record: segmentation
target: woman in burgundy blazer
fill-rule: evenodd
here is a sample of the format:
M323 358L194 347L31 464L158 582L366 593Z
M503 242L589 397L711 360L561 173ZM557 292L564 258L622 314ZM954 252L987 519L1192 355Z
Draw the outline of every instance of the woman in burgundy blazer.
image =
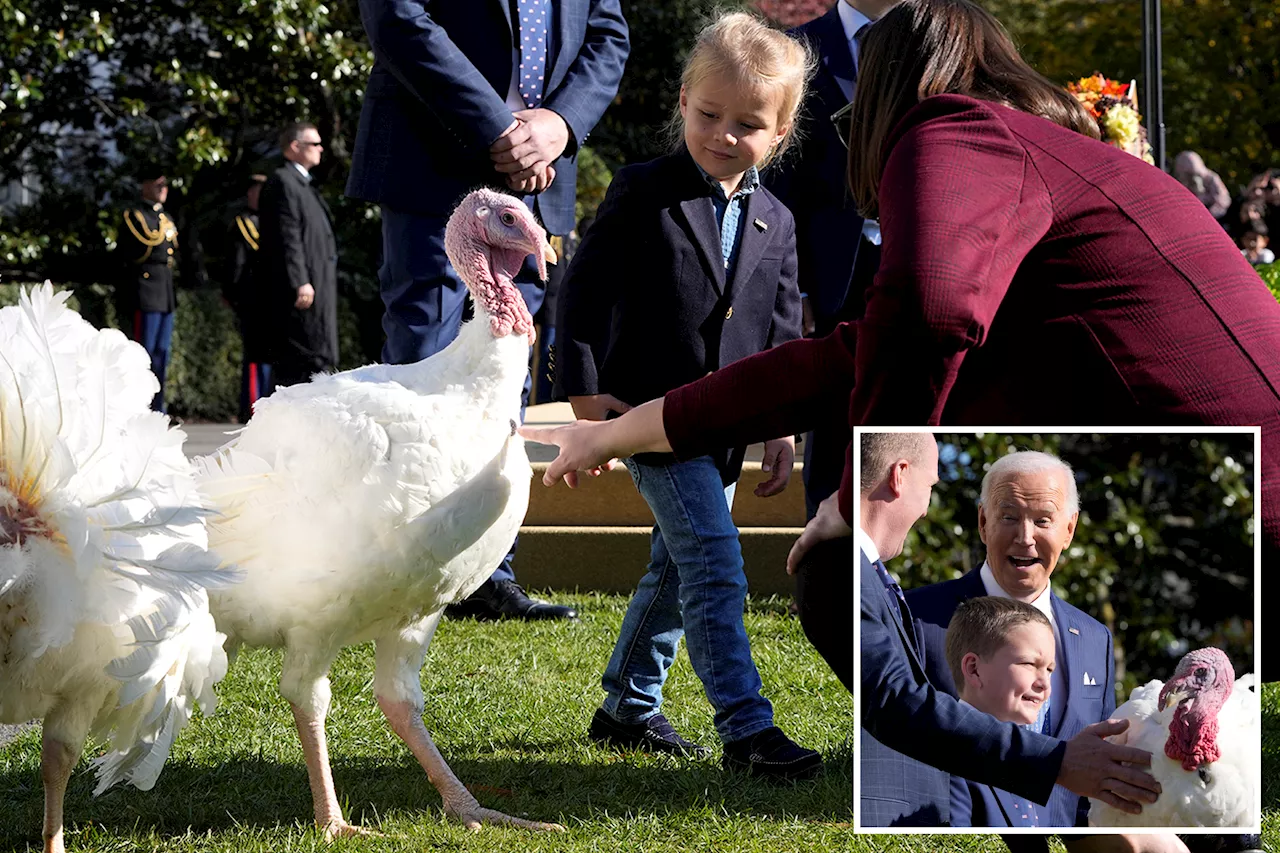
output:
M1171 176L1097 139L1097 127L1074 99L1026 66L995 19L967 0L906 0L879 20L864 40L851 143L850 184L866 214L880 217L883 239L881 269L868 293L865 317L823 339L794 342L750 358L667 394L664 401L582 435L574 428L553 437L570 442L546 479L599 463L598 454L627 455L640 443L668 445L680 456L805 428L832 400L847 400L851 425L1262 425L1263 559L1280 558L1280 306L1203 205ZM847 531L852 515L852 472L848 460L838 500L819 513L805 542ZM750 391L771 388L770 400Z

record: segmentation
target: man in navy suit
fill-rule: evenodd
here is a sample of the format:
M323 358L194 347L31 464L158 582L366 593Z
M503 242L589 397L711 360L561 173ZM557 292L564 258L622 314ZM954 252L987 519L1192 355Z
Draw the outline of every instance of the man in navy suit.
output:
M883 564L900 552L909 529L927 510L933 483L937 481L937 444L930 433L864 433L860 447L861 471L857 541L860 552L861 725L859 821L862 827L945 825L949 820L949 774L963 775L980 783L993 785L1042 805L1048 803L1056 782L1081 796L1092 796L1134 812L1139 802L1153 802L1160 785L1139 767L1150 764L1150 753L1108 743L1101 738L1125 730L1127 723L1096 723L1067 742L994 719L934 687L926 673L923 642L902 591Z
M988 549L985 563L958 579L909 590L906 595L924 646L927 676L936 687L958 698L959 694L944 656L946 630L960 601L988 595L1020 600L1037 608L1048 618L1055 632L1055 663L1050 700L1042 708L1034 729L1067 740L1089 725L1108 718L1115 710L1113 641L1110 631L1094 618L1060 599L1050 588L1050 577L1062 552L1071 544L1078 518L1078 493L1071 467L1049 454L1027 451L1008 454L992 465L983 478L978 514L979 536ZM1058 786L1040 824L1047 826L1086 826L1088 802Z
M382 358L389 363L413 363L441 351L456 337L463 317L466 289L449 263L442 246L446 221L458 199L476 186L491 185L523 196L552 235L567 235L574 225L577 152L617 91L630 44L618 0L472 0L449 3L426 0L360 0L361 17L376 58L361 113L347 195L381 205L384 248L379 280L386 311L382 323L387 336ZM575 618L574 609L534 601L516 584L511 565L513 550L468 603L470 612L482 617ZM545 290L528 261L516 281L532 315L540 307Z
M805 39L819 58L819 66L803 103L799 149L764 174L765 183L791 211L795 219L799 267L797 280L801 291L805 334L820 337L829 334L839 322L858 320L865 305L864 292L870 287L879 265L879 224L860 215L847 189L848 150L832 118L852 100L857 78L858 47L867 29L899 0L839 0L827 13L791 31L794 36ZM847 412L835 411L806 437L803 476L808 517L812 518L819 503L838 488L849 437Z

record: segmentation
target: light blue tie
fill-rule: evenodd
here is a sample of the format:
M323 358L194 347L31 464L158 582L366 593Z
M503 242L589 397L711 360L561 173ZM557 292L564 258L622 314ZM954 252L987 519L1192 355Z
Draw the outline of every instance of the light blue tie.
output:
M518 90L525 105L530 109L540 106L544 93L544 81L547 71L547 42L550 13L549 0L517 0L518 28L520 39L520 56Z

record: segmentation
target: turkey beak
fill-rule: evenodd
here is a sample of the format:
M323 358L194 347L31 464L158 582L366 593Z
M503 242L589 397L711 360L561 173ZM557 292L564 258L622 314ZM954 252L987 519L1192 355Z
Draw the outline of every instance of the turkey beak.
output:
M557 254L545 236L541 241L541 246L540 250L541 254L538 265L539 269L539 273L543 281L546 281L548 276L546 268L546 264L556 264L558 260Z
M1187 690L1181 678L1168 682L1161 691L1158 698L1158 709L1163 710L1170 705L1179 705L1184 702L1191 703L1194 699L1192 692Z
M550 244L545 230L530 217L520 218L520 229L535 260L540 279L545 282L548 278L547 269L548 262L554 264L557 260L556 253Z

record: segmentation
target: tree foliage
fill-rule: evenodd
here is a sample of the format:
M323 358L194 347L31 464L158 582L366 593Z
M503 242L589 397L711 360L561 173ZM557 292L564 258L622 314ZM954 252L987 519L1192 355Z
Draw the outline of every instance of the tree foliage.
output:
M1253 670L1254 532L1253 436L1248 434L949 434L939 434L942 473L927 516L912 529L901 557L893 563L906 587L957 578L985 560L985 547L978 536L977 505L982 475L996 459L1013 449L1041 450L1059 455L1075 469L1080 501L1079 528L1051 577L1055 593L1107 625L1115 636L1117 677L1127 691L1151 678L1167 678L1180 656L1191 648L1212 645L1225 649L1242 672Z
M1168 164L1181 149L1197 150L1233 189L1241 189L1251 176L1277 164L1280 145L1280 30L1280 0L1161 0L1162 14L1163 83ZM1026 60L1049 79L1062 84L1097 71L1117 80L1141 79L1141 0L978 0L1004 23ZM757 9L790 27L829 10L834 0L756 0Z

